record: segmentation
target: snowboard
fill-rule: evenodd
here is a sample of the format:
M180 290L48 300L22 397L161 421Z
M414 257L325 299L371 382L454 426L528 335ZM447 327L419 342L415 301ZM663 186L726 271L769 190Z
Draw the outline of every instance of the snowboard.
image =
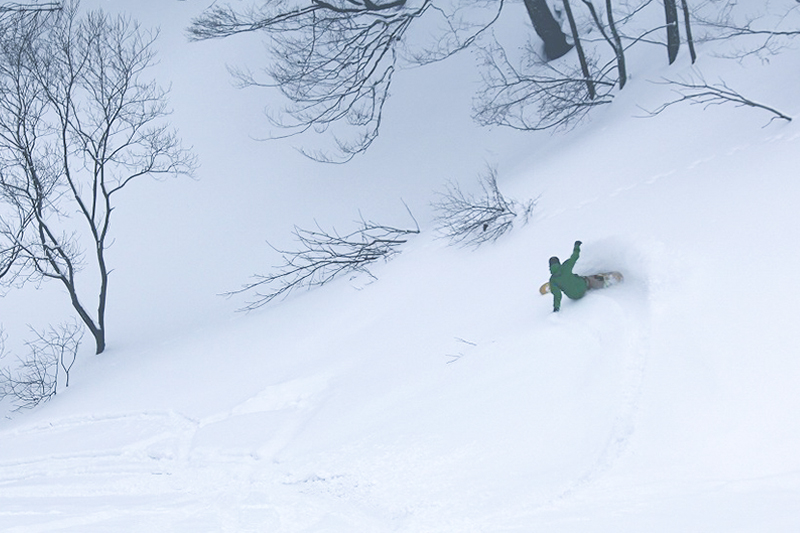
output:
M623 275L620 272L614 271L596 274L583 277L594 278L602 286L591 286L590 289L599 288L604 288L621 283L624 279ZM548 281L540 287L540 294L545 295L550 293L550 285Z

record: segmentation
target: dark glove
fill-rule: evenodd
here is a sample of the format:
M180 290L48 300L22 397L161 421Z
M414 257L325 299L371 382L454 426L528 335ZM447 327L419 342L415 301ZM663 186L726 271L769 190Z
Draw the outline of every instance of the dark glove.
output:
M578 240L576 241L575 242L575 247L580 247L582 244L583 243L579 240Z

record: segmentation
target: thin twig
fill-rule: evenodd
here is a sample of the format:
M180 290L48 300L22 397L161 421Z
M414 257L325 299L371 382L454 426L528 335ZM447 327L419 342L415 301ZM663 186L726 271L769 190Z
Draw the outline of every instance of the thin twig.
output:
M705 108L716 105L731 104L741 107L750 107L765 110L775 115L770 119L769 123L776 119L791 121L791 117L770 106L755 102L729 87L722 79L719 84L713 85L709 84L699 75L699 81L692 81L674 80L663 78L659 83L672 86L679 97L662 105L651 111L645 110L649 116L654 116L659 114L669 107L682 102L687 102L693 105L701 105Z

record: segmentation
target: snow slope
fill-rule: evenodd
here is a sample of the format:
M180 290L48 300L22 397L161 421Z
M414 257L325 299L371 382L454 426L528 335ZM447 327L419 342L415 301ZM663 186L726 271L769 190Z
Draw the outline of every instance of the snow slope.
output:
M800 257L795 248L798 224L800 129L750 109L675 107L653 119L634 118L669 97L666 89L641 77L587 125L564 136L520 136L447 124L454 109L428 110L431 127L412 141L405 137L419 120L411 110L364 159L349 167L315 169L280 148L221 136L241 151L214 150L209 127L220 120L210 105L195 109L197 83L176 82L176 124L184 120L205 165L198 181L143 185L142 193L174 194L185 200L167 215L158 196L149 221L134 211L119 223L119 262L134 254L140 263L117 271L110 349L100 357L83 354L71 385L45 406L0 421L0 530L12 532L67 531L471 532L797 531L800 526L800 397L796 331ZM236 285L271 259L262 241L291 228L284 218L328 216L345 225L359 208L403 222L402 195L419 215L424 230L395 260L372 269L378 280L346 279L247 315L230 312L238 303L213 296ZM531 223L478 250L454 248L435 236L425 204L449 177L470 184L483 158L499 162L502 189L512 198L540 198ZM791 50L764 66L703 59L706 76L719 75L743 92L796 116L799 54ZM564 305L558 315L536 289L547 278L547 258L568 255L576 238L585 243L577 271L621 270L626 283ZM57 289L5 296L0 311L6 330L18 331L35 316L37 300L58 297ZM263 168L265 150L277 169L272 181L254 183L253 204L234 208L247 195L248 169ZM406 150L428 146L419 160L388 148L404 137ZM169 50L165 67L193 51ZM310 168L318 175L298 186L296 175ZM219 105L235 105L226 89L220 89ZM680 65L654 75L688 72ZM324 177L338 185L318 188Z

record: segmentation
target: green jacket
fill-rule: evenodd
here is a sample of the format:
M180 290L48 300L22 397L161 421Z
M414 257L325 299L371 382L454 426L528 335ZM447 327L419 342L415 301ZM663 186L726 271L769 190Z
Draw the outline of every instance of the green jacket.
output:
M569 259L560 264L556 262L550 265L551 275L550 280L550 289L554 299L554 311L559 311L562 297L562 292L569 298L574 300L582 298L585 294L587 290L587 284L584 278L573 273L572 270L579 256L581 243L577 241L574 246L573 252Z

